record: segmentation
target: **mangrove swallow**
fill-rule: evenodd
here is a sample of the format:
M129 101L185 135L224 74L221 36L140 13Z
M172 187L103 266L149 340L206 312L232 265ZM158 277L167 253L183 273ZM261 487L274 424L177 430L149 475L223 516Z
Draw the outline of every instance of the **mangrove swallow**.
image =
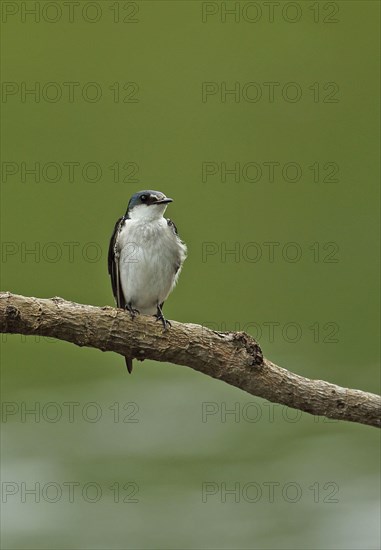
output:
M162 310L165 301L175 286L187 253L186 245L180 240L175 224L169 219L164 218L163 215L168 205L172 200L159 191L145 190L134 194L129 201L126 213L116 222L109 246L108 259L108 269L111 279L113 293L118 307L128 310L132 318L137 314L153 315L163 323L164 329L170 324L164 317ZM131 374L132 368L132 358L125 357L127 368Z

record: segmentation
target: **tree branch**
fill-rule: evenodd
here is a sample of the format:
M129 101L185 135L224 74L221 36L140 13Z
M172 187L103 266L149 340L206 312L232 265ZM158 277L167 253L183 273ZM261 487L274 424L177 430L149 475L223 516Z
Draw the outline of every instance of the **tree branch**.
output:
M324 381L305 378L278 366L264 358L257 342L245 332L228 332L220 333L195 324L184 324L172 321L172 327L164 333L161 325L151 317L139 315L133 320L122 310L109 307L97 307L69 302L61 298L43 299L22 296L5 292L0 294L0 332L47 336L70 342L80 346L94 347L103 351L110 351L142 360L150 359L184 365L239 388L253 395L315 415L355 422L377 427L381 427L381 396L357 390L344 388Z

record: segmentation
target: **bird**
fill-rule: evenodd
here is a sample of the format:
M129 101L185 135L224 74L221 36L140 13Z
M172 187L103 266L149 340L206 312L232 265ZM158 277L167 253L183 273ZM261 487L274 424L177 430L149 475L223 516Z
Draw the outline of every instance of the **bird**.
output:
M114 227L108 250L108 270L111 280L112 288L117 307L128 311L132 319L138 314L153 315L161 321L166 331L171 323L165 319L162 311L164 303L176 284L185 259L187 255L187 246L180 238L176 226L173 221L163 216L167 207L173 200L161 192L153 190L142 190L132 195L129 201L125 215L119 218ZM125 357L127 371L131 374L133 366L131 357Z

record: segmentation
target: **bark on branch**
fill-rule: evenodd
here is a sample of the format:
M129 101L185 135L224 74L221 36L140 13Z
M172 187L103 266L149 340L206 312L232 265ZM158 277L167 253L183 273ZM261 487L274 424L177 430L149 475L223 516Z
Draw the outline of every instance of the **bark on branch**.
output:
M70 342L80 346L86 346L114 352L141 360L146 359L169 362L190 367L214 378L222 380L253 395L315 415L355 422L377 427L381 427L381 397L371 393L341 387L324 381L305 378L280 367L263 357L262 352L257 342L245 332L228 332L220 333L195 324L185 324L172 321L172 327L164 333L161 325L150 317L139 315L133 320L122 310L109 307L97 307L70 302L61 298L43 299L22 296L5 292L0 294L0 332L47 336Z

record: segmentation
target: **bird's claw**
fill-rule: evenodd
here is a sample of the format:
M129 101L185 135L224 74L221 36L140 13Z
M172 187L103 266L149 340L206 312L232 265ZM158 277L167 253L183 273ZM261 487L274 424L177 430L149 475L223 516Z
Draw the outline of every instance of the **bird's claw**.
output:
M170 321L165 319L164 317L162 318L159 317L155 320L157 321L161 320L163 325L164 331L168 330L168 328L172 326Z
M168 328L172 326L170 321L165 319L162 312L158 308L158 312L156 315L155 313L156 321L161 321L163 325L163 326L165 332Z
M140 313L139 310L138 310L134 308L130 305L126 305L125 308L129 313L132 320L136 317L135 316L139 314Z

